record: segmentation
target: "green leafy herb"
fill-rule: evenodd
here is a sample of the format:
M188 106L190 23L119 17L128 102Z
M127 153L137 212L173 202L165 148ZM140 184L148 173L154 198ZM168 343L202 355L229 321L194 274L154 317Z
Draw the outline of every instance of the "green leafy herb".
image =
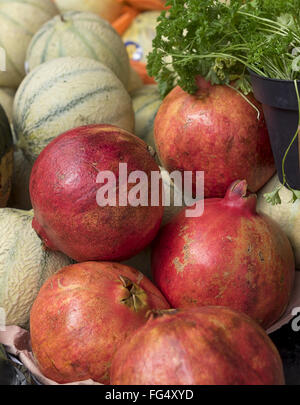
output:
M283 185L280 185L271 192L269 193L265 193L264 196L267 202L273 205L276 205L281 204L281 199L279 193L280 191L283 187ZM294 190L290 188L289 188L292 193L292 197L289 203L294 203L298 200L300 200L300 191L298 190Z
M292 200L291 198L290 203L294 203L299 199L300 201L300 192L299 190L295 190L291 189L292 193Z
M213 84L229 84L234 81L236 88L246 95L252 90L247 67L259 74L267 77L292 80L300 78L300 0L231 0L229 4L214 0L168 0L167 5L171 6L169 10L162 13L160 17L155 38L153 42L153 49L148 58L148 70L150 75L155 77L159 84L161 95L165 95L177 84L189 93L193 93L196 89L195 77L200 74Z
M278 186L276 189L269 193L265 193L264 196L264 197L268 203L270 203L273 205L281 204L281 199L279 193L283 186Z

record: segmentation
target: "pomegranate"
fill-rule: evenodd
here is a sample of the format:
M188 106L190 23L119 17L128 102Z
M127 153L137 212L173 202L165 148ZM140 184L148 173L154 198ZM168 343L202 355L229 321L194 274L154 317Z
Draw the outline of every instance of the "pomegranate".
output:
M151 206L151 185L150 178L152 170L159 172L159 168L142 140L122 129L107 125L90 125L71 130L54 139L40 154L33 167L30 180L30 194L34 212L33 227L49 249L61 251L78 262L96 260L120 261L125 260L135 255L151 242L159 229L163 214L163 205ZM149 181L146 185L148 194L148 205L134 206L128 203L128 194L125 195L125 203L119 204L118 194L120 188L124 190L122 181L119 188L119 163L127 164L126 168L128 175L137 171L143 171ZM108 186L112 193L116 191L115 206L113 198L106 206L98 206L97 197L98 193L104 186ZM107 183L97 184L98 175L108 171L115 176L115 187L110 187ZM128 193L137 185L128 183Z
M49 279L42 287L33 305L30 316L30 330L33 353L43 374L47 377L60 383L85 380L90 378L104 384L109 383L109 371L113 355L122 342L147 320L146 315L149 310L169 308L168 303L154 285L144 276L136 270L130 267L115 263L86 262L65 267Z
M262 328L247 316L227 308L210 306L166 312L156 318L152 318L121 346L114 357L111 369L111 384L116 385L262 385L284 385L284 379L282 363L278 351Z
M205 197L223 197L229 185L238 178L246 178L250 191L255 192L267 182L275 172L275 167L267 130L261 107L252 95L247 98L260 110L260 119L257 119L257 112L239 93L225 85L211 85L203 79L199 77L198 84L199 89L195 95L191 95L185 92L179 87L174 88L164 100L157 114L155 121L154 133L156 148L162 165L170 172L176 170L197 172L195 171L205 171L205 182L204 189Z
M185 216L186 208L168 224L164 226L155 241L152 254L152 269L156 284L173 307L189 307L195 305L220 305L244 312L266 328L273 324L283 313L289 301L294 279L295 269L294 255L290 244L286 236L271 218L256 213L256 194L247 195L247 181L238 181L231 185L223 199L205 199L203 216L191 218Z

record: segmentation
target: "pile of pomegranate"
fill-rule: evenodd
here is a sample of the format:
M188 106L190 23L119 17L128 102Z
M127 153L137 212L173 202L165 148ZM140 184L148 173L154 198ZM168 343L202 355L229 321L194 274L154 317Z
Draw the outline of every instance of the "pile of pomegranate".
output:
M177 87L165 98L156 116L154 136L161 165L170 172L204 171L204 201L197 201L193 207L185 207L162 227L165 191L161 180L154 191L152 175L160 172L152 150L142 140L122 129L108 125L95 125L76 128L59 136L44 149L34 164L30 181L30 192L34 215L32 224L46 249L61 251L78 263L60 270L43 284L31 310L30 331L33 354L39 368L45 376L60 384L89 380L104 384L222 385L243 384L281 385L285 383L282 362L278 352L265 331L284 314L290 300L295 274L295 259L289 240L279 226L268 217L256 213L256 193L274 173L274 164L263 114L257 120L257 113L245 99L227 86L212 86L199 78L199 90L193 97ZM138 269L119 263L137 256L150 269L142 255L149 248L152 252L151 265L152 281ZM187 215L187 210L199 208L202 203L204 207L202 214L194 217ZM143 185L135 179L143 172ZM131 196L141 203L132 204ZM124 166L128 182L124 182Z

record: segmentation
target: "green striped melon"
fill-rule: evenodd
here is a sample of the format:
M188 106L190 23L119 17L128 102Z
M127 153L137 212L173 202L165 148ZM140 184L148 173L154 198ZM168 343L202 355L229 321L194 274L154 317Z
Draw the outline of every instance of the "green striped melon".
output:
M135 134L142 139L155 150L154 135L153 137L154 122L157 112L162 102L157 85L146 85L131 94L133 103L133 107L135 115Z
M99 15L110 22L112 22L118 18L121 14L122 10L122 3L118 0L54 0L61 13L71 10L86 11L95 13Z
M2 208L0 211L0 307L4 308L6 315L6 325L17 325L23 327L28 325L30 310L39 290L45 281L58 270L67 265L71 264L71 260L61 253L48 251L44 249L42 242L36 234L31 225L33 215L33 211L25 211L8 208Z
M38 29L48 20L58 14L58 10L51 0L0 0L0 46L5 50L6 56L6 71L0 71L0 86L11 87L16 88L20 83L25 75L25 71L24 66L26 51L31 39Z
M140 89L144 86L144 84L141 78L137 72L136 71L136 70L131 67L130 70L129 83L127 87L128 91L130 95L136 91Z
M11 129L8 119L4 110L0 103L0 207L5 207L9 198L11 190L12 177L13 171L13 141Z
M104 123L115 125L131 132L134 128L134 115L131 98L121 82L110 69L99 62L92 59L79 57L75 58L66 57L52 60L36 67L24 80L17 91L14 102L13 115L13 123L15 132L18 139L18 145L22 148L27 159L33 162L45 146L58 135L66 131L83 125Z
M55 17L42 26L42 28L36 33L28 47L26 59L26 66L29 72L37 66L43 63L56 58L67 56L77 57L78 56L91 58L99 61L111 69L127 88L130 69L128 54L120 36L107 21L93 13L74 11L70 11Z
M137 60L147 64L147 58L148 54L152 51L152 42L155 37L156 33L157 19L160 15L160 11L148 11L140 14L136 17L131 25L125 32L122 36L124 42L126 46L130 59Z
M13 103L15 94L15 90L11 88L4 87L0 87L0 103L2 106L10 122L12 121L12 117Z

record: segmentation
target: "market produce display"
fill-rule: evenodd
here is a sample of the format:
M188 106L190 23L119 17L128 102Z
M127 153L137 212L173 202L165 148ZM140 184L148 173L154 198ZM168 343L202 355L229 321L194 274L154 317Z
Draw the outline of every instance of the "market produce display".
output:
M0 72L0 86L17 88L25 75L25 70L24 65L27 46L35 33L46 21L58 14L58 10L51 0L24 0L20 1L2 0L0 6L0 46L5 50L6 56L6 72Z
M1 231L0 238L0 307L4 309L6 314L6 325L28 326L29 316L30 310L40 288L47 278L52 275L61 268L71 263L70 259L61 253L46 251L43 247L42 243L32 228L33 211L26 211L7 208L0 209L0 227Z
M296 0L0 0L0 385L19 385L24 371L26 384L123 385L278 385L298 383L299 367L297 337L300 325L300 248L299 230L300 212L300 7Z
M268 217L256 215L256 195L247 195L247 185L245 181L237 181L229 188L224 199L209 199L205 201L203 216L192 218L186 217L184 210L162 229L155 241L153 252L152 267L155 282L170 303L175 308L210 305L224 305L243 312L250 316L265 328L269 327L283 314L289 301L293 285L295 266L294 257L291 246L286 236L279 226Z
M99 62L88 58L78 57L65 57L52 60L36 67L24 80L18 89L14 102L13 119L14 129L19 140L19 145L29 161L33 162L46 145L58 135L70 129L83 125L104 123L116 125L129 131L134 129L134 114L130 97L123 85L111 70Z
M44 25L35 35L32 39L27 50L26 60L28 71L32 70L37 66L50 60L65 56L80 57L86 57L97 60L110 68L127 88L129 77L129 59L124 45L120 37L108 22L93 13L70 11L55 17Z
M157 206L151 206L151 172L159 172L159 168L142 140L128 132L117 127L105 125L96 125L77 128L59 136L41 152L33 167L30 180L30 195L35 214L33 226L48 248L54 250L60 250L77 261L101 260L124 260L133 256L146 247L155 237L159 229L163 215L163 207L160 197ZM138 170L143 171L148 183L146 184L147 204L135 206L128 203L131 194L135 196L134 185L121 181L120 162L126 166L126 176ZM97 175L108 171L119 180L114 183L106 183L105 177L99 179ZM121 195L123 188L127 187L128 193ZM98 193L105 204L100 206ZM110 204L105 203L105 199L111 199ZM121 190L117 197L114 190ZM101 192L104 183L108 184ZM45 182L44 173L48 174ZM159 195L163 192L160 186Z
M13 172L13 140L10 125L7 117L4 110L0 103L0 207L5 207L8 200L11 190L11 184Z
M109 371L113 355L125 339L148 320L146 316L149 310L158 310L170 308L168 303L156 287L141 273L130 267L115 263L86 262L66 267L48 280L41 289L31 311L30 321L31 339L34 353L43 373L48 377L60 382L64 383L91 378L96 381L103 383L109 383Z
M211 307L207 306L190 310L168 311L156 314L127 341L118 351L113 361L111 373L111 384L116 385L240 385L279 385L284 384L284 378L281 359L277 350L263 330L252 320L243 314L236 312L224 307Z

